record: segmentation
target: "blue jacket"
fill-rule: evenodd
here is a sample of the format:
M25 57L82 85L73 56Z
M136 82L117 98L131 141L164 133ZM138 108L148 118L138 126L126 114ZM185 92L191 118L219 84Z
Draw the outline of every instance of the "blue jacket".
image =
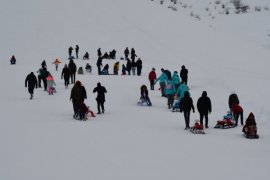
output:
M181 83L179 86L177 91L176 94L178 97L183 98L186 91L188 91L188 88L186 84L185 83Z

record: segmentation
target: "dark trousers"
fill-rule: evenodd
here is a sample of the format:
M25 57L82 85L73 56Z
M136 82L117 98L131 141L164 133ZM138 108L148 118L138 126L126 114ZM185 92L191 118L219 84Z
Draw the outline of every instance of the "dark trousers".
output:
M79 102L72 100L73 105L74 115L79 115Z
M41 81L42 79L40 75L38 75L38 87L41 88Z
M190 111L184 111L184 115L186 127L189 128L190 127L189 123L190 125Z
M98 70L98 75L101 75L101 66L97 66Z
M98 114L99 112L100 114L102 109L102 113L103 111L104 113L104 102L106 101L97 101ZM101 108L101 109L100 109L100 108Z
M239 112L239 113L234 114L234 118L235 118L236 125L238 125L238 119L240 115L241 125L243 125L243 112Z
M28 92L32 95L34 92L34 87L28 86Z
M154 80L150 80L150 89L153 90L154 90L154 83L155 81Z
M200 113L200 124L203 125L204 123L203 122L203 118L205 118L205 126L208 126L208 113Z
M173 107L174 98L174 94L168 94L167 97L168 101L167 104L168 102L168 107L169 109Z
M70 77L71 78L71 82L72 84L75 83L75 77L76 73L72 73Z
M64 77L64 83L66 87L69 85L69 77Z
M42 80L44 85L44 89L46 92L47 88L47 82L46 78L42 78Z
M162 96L165 96L165 89L166 83L165 82L161 82L160 85L161 92Z

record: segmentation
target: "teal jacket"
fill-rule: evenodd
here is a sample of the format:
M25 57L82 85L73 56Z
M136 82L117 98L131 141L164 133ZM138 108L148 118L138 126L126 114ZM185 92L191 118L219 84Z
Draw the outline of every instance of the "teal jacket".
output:
M174 84L180 84L180 80L179 75L175 72L172 77L172 82L173 80Z
M187 85L183 83L182 82L179 86L177 91L176 94L178 97L183 98L186 91L188 91L189 93ZM190 93L189 94L190 96Z
M164 73L162 73L155 82L156 83L157 81L161 81L159 82L161 83L167 82L168 79L166 74Z
M165 95L174 94L175 94L176 90L175 89L175 85L173 81L172 80L168 80L166 86L165 91Z

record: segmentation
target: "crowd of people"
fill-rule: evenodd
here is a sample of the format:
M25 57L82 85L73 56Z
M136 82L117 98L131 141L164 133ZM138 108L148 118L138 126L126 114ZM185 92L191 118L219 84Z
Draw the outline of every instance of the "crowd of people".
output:
M161 94L161 96L167 98L167 105L168 109L173 109L178 108L181 113L183 112L186 127L185 130L190 129L190 115L191 111L195 114L195 109L189 88L187 85L188 81L188 70L183 64L179 74L179 76L177 71L173 71L173 73L169 70L161 68L159 77L157 75L154 66L149 73L148 78L151 90L155 90L155 86L159 81L159 87ZM83 120L87 119L87 113L90 113L94 117L95 115L84 102L87 97L86 90L80 81L76 81L76 77L77 67L74 61L73 48L69 46L68 53L69 63L64 65L61 75L61 79L64 79L64 84L67 89L70 83L75 85L72 88L70 98L72 101L74 113L73 118ZM37 88L42 88L41 81L43 82L44 91L48 91L51 96L56 91L54 87L55 85L54 79L50 72L47 69L46 61L44 60L41 64L41 68L37 71L38 75L37 79L33 72L29 73L25 80L25 86L28 87L28 91L30 94L30 99L33 99L34 89ZM124 57L119 60L127 61L122 64L122 75L136 75L140 76L142 71L142 60L137 57L135 50L132 47L130 52L128 46L124 51ZM206 128L208 128L209 120L208 115L211 113L212 109L211 99L207 96L207 92L203 90L201 97L199 97L196 104L199 115L199 123ZM103 60L110 59L116 59L116 50L114 49L110 52L101 53L101 47L97 51L97 63L96 61L98 75L109 75L109 65L107 62L103 67ZM240 117L240 122L243 127L243 132L247 129L244 125L243 114L243 108L239 105L239 100L236 94L229 95L229 108L234 118L236 127L238 124L238 120ZM97 114L101 114L105 112L105 108L104 108L106 88L98 82L96 87L93 89L93 93L97 93ZM138 104L143 105L152 106L152 103L149 97L149 93L146 85L142 85L140 88L141 95ZM120 62L116 61L113 66L113 75L119 75ZM76 44L75 51L76 59L79 59L79 46ZM58 70L58 66L61 62L58 58L54 62L56 71ZM16 60L15 55L10 59L11 64L15 64ZM91 72L92 68L88 62L85 69ZM89 60L89 54L87 51L83 58L85 60ZM248 119L255 119L253 114L250 114Z

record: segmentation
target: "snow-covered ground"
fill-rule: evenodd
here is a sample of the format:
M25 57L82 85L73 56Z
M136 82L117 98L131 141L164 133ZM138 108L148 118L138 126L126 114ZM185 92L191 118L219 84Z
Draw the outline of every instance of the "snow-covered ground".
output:
M252 12L245 14L228 16L221 14L213 19L202 17L200 21L191 17L189 12L171 10L155 1L109 0L82 0L78 1L66 0L47 1L31 0L2 0L0 8L1 27L0 32L0 80L2 84L0 88L0 179L11 180L101 179L146 180L183 179L187 180L200 179L214 180L219 179L251 180L255 179L268 180L270 140L270 104L269 99L270 86L268 82L270 53L269 20L270 11ZM148 74L152 67L157 68L157 74L160 75L160 68L179 71L183 64L188 68L190 91L195 105L203 90L206 90L212 101L213 111L210 115L210 128L206 130L206 135L196 135L184 130L184 114L170 112L166 105L166 99L162 98L158 89L149 92L153 107L138 107L136 103L140 95L139 87L143 84L148 85ZM85 122L74 120L72 104L69 100L71 86L66 90L60 75L63 65L67 62L68 46L80 45L80 57L88 50L90 54L89 62L93 67L93 74L76 75L86 88L88 97L86 103L96 112L95 94L91 92L99 81L107 88L105 114L92 118ZM96 67L97 49L101 48L102 52L117 49L117 59L121 64L126 62L120 60L126 47L135 48L137 54L143 61L143 69L142 76L98 76ZM214 129L217 120L221 119L228 109L228 97L231 92L236 92L244 109L244 118L252 111L257 121L260 140L250 140L243 137L241 127L225 130ZM29 95L24 85L25 76L31 72L36 72L45 58L48 68L55 78L57 92L52 97L41 89L35 89L34 100L29 100ZM56 57L61 59L59 71L55 71L53 63ZM10 65L9 60L14 53L18 61L14 67ZM259 0L258 6L270 6L270 1ZM75 60L76 65L85 67L86 61ZM113 64L117 60L104 60L104 64L109 62L111 73ZM192 122L200 117L196 108L196 113L191 115ZM193 11L203 15L205 8L200 11ZM195 0L188 2L195 7ZM205 6L209 4L207 0Z

